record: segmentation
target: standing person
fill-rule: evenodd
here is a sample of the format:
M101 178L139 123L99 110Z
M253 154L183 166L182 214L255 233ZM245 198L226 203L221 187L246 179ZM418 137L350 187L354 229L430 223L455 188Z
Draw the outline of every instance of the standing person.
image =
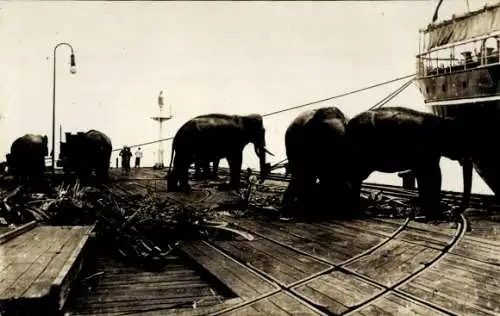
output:
M120 151L119 155L121 156L122 166L122 174L128 175L130 171L130 159L132 155L130 148L128 146L124 146L122 150Z
M142 153L140 146L135 153L135 168L140 168L140 161L143 156L143 151Z

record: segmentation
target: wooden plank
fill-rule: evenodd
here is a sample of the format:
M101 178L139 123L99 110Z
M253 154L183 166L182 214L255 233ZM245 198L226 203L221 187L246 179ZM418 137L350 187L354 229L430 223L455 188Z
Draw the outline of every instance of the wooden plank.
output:
M153 284L165 282L185 282L196 281L200 279L200 276L194 271L185 269L187 270L181 271L175 271L175 273L171 273L171 271L165 271L160 274L154 275L144 276L140 274L131 278L130 278L128 274L118 274L114 277L106 273L106 277L99 281L99 287L102 288L129 287L133 287L136 285L140 285L143 283L149 284Z
M221 314L221 315L229 315L233 316L238 315L319 315L321 314L313 310L287 293L283 292L279 292L245 307Z
M131 315L146 315L151 316L156 315L160 316L177 315L175 316L186 315L192 316L199 315L206 315L231 307L244 301L240 298L234 298L223 301L222 303L216 304L210 301L210 297L194 297L190 300L173 301L170 299L165 299L156 303L146 304L141 305L140 302L130 301L127 306L121 307L112 306L107 308L100 305L91 307L87 306L83 309L75 309L71 311L71 315L91 316L96 316ZM197 301L205 299L206 300L197 303L196 308L193 308L193 302ZM179 307L181 303L186 303L186 304Z
M443 308L461 315L500 315L500 266L484 263L474 260L451 254L447 254L443 259L430 269L426 271L416 278L398 288L404 293L408 293L417 296Z
M90 226L74 227L72 229L79 229L83 231L83 236L71 253L69 257L65 262L58 275L52 283L50 293L51 297L57 297L57 306L60 311L62 309L71 290L72 284L77 278L83 266L84 257L86 257L89 246L89 240L95 225Z
M340 221L341 220L330 221L333 223L358 230L359 231L363 231L384 236L389 237L403 225L405 221L389 222L376 219L351 219Z
M456 233L456 229L453 229L442 227L421 223L411 221L408 225L403 231L398 234L397 239L405 240L406 241L440 250L442 250L452 242L454 238Z
M10 240L34 228L37 224L35 220L20 226L13 229L8 228L0 232L0 245L5 243Z
M287 285L319 272L331 266L318 261L312 258L293 251L264 239L249 241L225 241L213 242L218 246L240 260L263 272L279 281L283 285Z
M4 291L12 285L21 275L27 271L27 269L32 265L29 263L19 263L17 264L11 264L7 265L7 267L0 272L0 292Z
M297 286L292 289L295 293L304 297L309 301L319 306L324 306L330 312L334 314L341 314L345 312L349 309L357 305L362 303L380 293L383 289L382 288L371 284L353 275L345 273L341 271L335 270L328 274L316 278L304 284Z
M5 252L4 260L10 264L16 280L8 286L4 284L0 285L0 300L9 299L13 297L19 296L28 288L31 283L46 267L48 263L52 260L53 254L50 250L53 247L57 248L60 244L59 240L65 237L62 232L56 229L42 227L38 227L19 237L19 239L29 234L28 239L29 245L23 244L16 248L10 248L11 244L15 239L3 245L10 249ZM21 268L16 268L18 266Z
M416 316L439 315L449 315L447 314L423 304L414 301L405 297L392 293L375 300L368 305L355 312L348 314L352 316L373 316L388 315L386 316L395 315L412 315Z
M482 239L486 239L490 240L494 242L500 243L500 214L486 210L473 209L469 209L464 213L468 222L469 231L465 234L470 237L477 237Z
M316 228L309 224L283 223L277 224L277 223L242 220L238 220L239 224L246 229L256 232L309 254L316 256L333 264L339 264L367 250L383 240L384 238L373 235L352 235L349 239L340 232L336 232L326 228Z
M441 252L437 250L395 239L388 242L368 255L360 258L353 262L346 265L347 269L366 276L386 286L391 286L411 275L425 268L427 264L437 257Z
M457 246L450 251L451 253L477 260L482 262L500 265L500 243L496 243L486 239L478 238L472 238L466 235L458 244Z
M316 223L312 224L304 223L298 223L294 226L302 230L301 235L310 237L303 234L306 232L311 233L310 238L317 239L321 238L326 241L330 240L334 241L338 239L352 241L347 247L356 247L361 252L373 246L388 237L386 235L373 233L369 227L365 227L364 229L360 229L360 227L352 226L347 226L332 222Z
M84 298L86 297L79 298L74 307L72 307L72 311L84 310L91 311L98 313L109 312L123 312L137 308L146 307L162 306L171 308L176 304L187 302L192 302L202 299L208 301L213 300L217 301L218 299L209 290L206 294L200 293L188 293L188 295L169 295L168 293L164 293L164 295L153 296L149 296L144 295L139 297L131 297L122 294L114 296L113 300L111 295L105 300L101 300L101 296L92 293L91 297ZM206 283L204 287L209 288ZM130 291L131 294L134 291Z
M4 260L11 262L32 262L32 257L46 249L45 242L46 239L54 238L53 235L59 233L49 226L38 226L34 228L1 245L0 244L0 249L2 249ZM41 250L40 245L45 246ZM42 243L39 241L45 241Z
M76 301L69 309L73 312L92 314L123 313L139 310L158 309L164 312L181 303L188 304L177 308L177 312L186 309L190 311L192 302L201 300L199 307L216 304L227 301L227 290L219 287L204 280L201 275L185 264L180 258L171 256L168 260L164 271L158 272L148 272L138 267L132 266L127 266L121 262L107 257L101 257L97 259L95 269L99 272L103 272L93 289L84 295L80 295ZM123 273L119 273L119 268L123 268ZM172 265L174 273L169 270ZM110 269L114 273L107 273ZM154 310L148 313L156 313ZM184 266L180 267L183 262Z
M104 273L99 279L95 287L87 293L78 297L76 301L68 308L72 315L120 315L124 314L131 315L205 315L243 302L242 298L227 299L228 295L227 291L205 281L201 275L186 265L184 258L171 256L168 260L164 272L148 272L134 266L127 266L121 262L107 257L101 257L96 260L96 270ZM192 308L193 302L197 302L197 309ZM124 273L119 273L122 267ZM172 266L174 271L170 271Z
M70 256L70 255L81 241L85 234L85 229L81 229L75 228L68 231L66 235L68 238L62 245L53 251L53 257L49 265L44 270L33 282L24 294L25 297L35 298L44 296L49 294L53 282L58 275Z
M237 262L225 256L210 245L204 242L193 242L184 245L181 250L189 256L208 272L217 278L236 294L244 299L250 299L269 292L275 290L276 286Z

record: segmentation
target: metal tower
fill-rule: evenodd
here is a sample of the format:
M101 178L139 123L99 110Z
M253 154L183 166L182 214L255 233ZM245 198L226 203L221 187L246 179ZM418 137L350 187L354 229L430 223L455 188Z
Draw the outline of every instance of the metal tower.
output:
M162 141L163 135L163 125L162 123L171 119L172 117L171 112L171 108L169 105L169 112L168 116L164 116L163 113L163 106L164 104L162 95L163 91L160 91L160 93L158 97L158 103L160 111L159 112L159 116L151 118L159 123L159 135L158 156L158 161L155 163L154 168L156 168L160 169L164 168L163 157L164 152L162 144L164 142Z

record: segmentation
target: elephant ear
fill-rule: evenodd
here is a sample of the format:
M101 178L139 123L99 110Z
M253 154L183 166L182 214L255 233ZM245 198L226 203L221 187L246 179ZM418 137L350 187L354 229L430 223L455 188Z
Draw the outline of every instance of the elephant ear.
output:
M263 125L263 119L261 115L257 114L251 114L242 117L244 126L252 130L261 128Z
M246 116L249 122L253 122L255 124L262 124L263 120L262 116L259 114L251 114Z

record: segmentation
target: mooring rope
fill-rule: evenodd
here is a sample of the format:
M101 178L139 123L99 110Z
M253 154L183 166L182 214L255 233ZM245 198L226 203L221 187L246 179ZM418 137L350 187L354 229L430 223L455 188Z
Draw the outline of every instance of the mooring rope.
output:
M310 102L286 108L276 111L267 113L262 115L262 117L267 117L282 113L304 107L324 102L339 98L361 92L378 87L385 85L415 76L415 74L412 74L400 77L387 81L382 82L375 84L370 85L366 87L358 89L344 93L330 97ZM164 141L168 141L173 139L175 137L169 137L167 138L161 139L143 143L127 146L130 148L139 147L148 145ZM113 151L119 151L123 148L116 148L118 149L113 149Z

